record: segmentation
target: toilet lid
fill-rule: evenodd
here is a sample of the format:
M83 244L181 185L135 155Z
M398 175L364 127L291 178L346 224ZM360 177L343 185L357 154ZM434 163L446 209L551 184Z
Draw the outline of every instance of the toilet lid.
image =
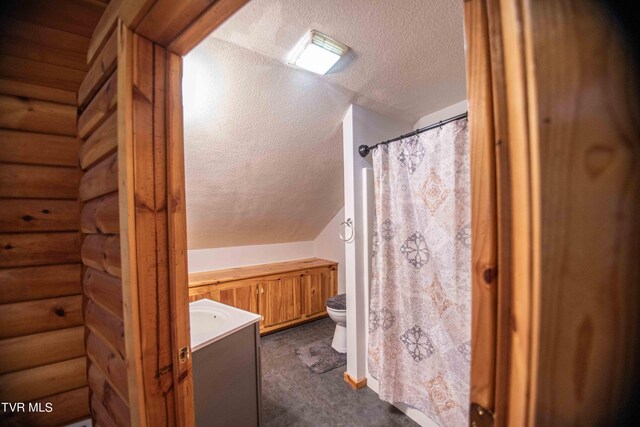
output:
M342 293L344 294L339 294L335 296L331 297L326 300L326 306L334 310L346 310L346 294Z

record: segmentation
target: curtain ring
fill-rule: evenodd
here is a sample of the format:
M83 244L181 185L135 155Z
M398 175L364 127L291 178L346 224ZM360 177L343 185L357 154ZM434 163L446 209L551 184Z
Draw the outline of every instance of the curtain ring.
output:
M439 121L439 126L442 131L442 121Z
M349 218L345 221L341 222L339 232L339 236L343 241L348 242L352 240L354 236L353 223L351 218ZM347 230L349 230L350 231L348 239L347 237Z

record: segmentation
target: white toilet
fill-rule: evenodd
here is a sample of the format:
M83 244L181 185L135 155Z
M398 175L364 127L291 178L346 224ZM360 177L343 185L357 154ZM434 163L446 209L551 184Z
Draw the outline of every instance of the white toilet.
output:
M337 323L332 343L332 347L339 353L346 353L347 349L346 330L346 294L340 294L327 299L326 304L327 311L332 320Z

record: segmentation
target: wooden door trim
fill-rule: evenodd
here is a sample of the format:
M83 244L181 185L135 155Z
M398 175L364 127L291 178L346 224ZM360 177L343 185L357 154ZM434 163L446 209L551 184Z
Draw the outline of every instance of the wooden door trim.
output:
M192 363L189 354L186 360L178 357L184 347L190 354L190 338L188 280L185 179L183 129L182 88L182 57L167 50L166 88L167 126L167 186L169 269L171 308L171 320L187 318L187 322L172 321L172 338L178 350L173 352L174 362L174 385L178 425L189 426L194 422L193 403L183 405L179 402L193 402Z
M535 324L534 315L537 311L535 307L534 274L536 267L535 235L536 205L533 196L535 192L534 160L528 132L529 126L529 105L527 99L528 84L526 75L527 59L522 29L523 19L521 7L516 2L491 0L492 13L490 17L491 22L500 22L500 27L495 27L491 36L500 47L500 52L492 52L492 58L499 54L500 67L494 67L494 72L505 80L500 89L509 92L496 100L496 108L500 109L507 123L499 128L504 135L504 145L508 150L508 160L503 166L513 165L503 173L510 181L510 188L504 196L509 198L509 208L515 213L511 219L509 237L512 246L509 256L510 275L515 285L509 288L508 311L508 335L500 349L500 358L508 362L508 368L501 381L500 398L503 412L499 420L500 425L528 425L529 408L527 396L531 396L531 378L533 367Z
M471 373L470 402L479 405L486 410L493 412L495 408L496 344L497 322L497 289L499 272L498 259L498 236L496 194L496 168L491 63L487 60L490 51L489 28L486 5L483 0L472 0L464 2L465 31L467 51L466 56L467 88L469 107L469 130L471 165L471 224L472 234L471 259L472 298Z
M119 20L133 31L179 55L184 56L221 24L250 0L228 0L206 1L184 0L111 0L106 8L92 35L87 54L87 62L91 64L106 42L110 33Z
M186 426L193 425L193 388L191 371L186 251L186 220L184 190L184 153L182 137L181 58L133 32L119 23L118 89L119 103L118 116L119 148L119 188L122 225L122 260L125 321L132 423L141 426L163 422ZM175 406L174 410L158 409L164 405ZM156 331L147 331L152 325Z
M147 251L153 242L164 246L165 255L155 268L169 284L169 291L160 290L157 297L168 303L168 311L158 311L158 322L170 323L170 347L163 350L170 352L172 382L168 389L163 391L167 404L175 407L166 411L166 423L187 426L194 425L194 407L191 359L180 357L180 350L190 346L188 296L183 130L181 92L182 56L249 0L223 0L216 2L201 2L190 0L112 0L94 31L88 53L88 63L93 64L113 30L118 32L118 110L119 206L121 222L121 244L123 295L128 378L132 426L147 426L151 419L148 411L153 411L153 402L159 402L156 392L148 387L168 387L144 377L153 370L143 353L142 326L144 322L140 296L151 284L139 282L138 238L147 239L149 231L137 230L136 211L149 220L156 216L156 240L146 242ZM134 151L138 132L152 132L155 138L164 139L160 155L165 157L166 164L153 170L154 179L161 179L160 189L156 188L155 204L167 203L159 210L147 211L145 206L136 205L136 179L144 178L136 173ZM134 39L138 28L146 28L144 35L152 49L152 64L137 64L146 67L160 67L147 78L159 89L153 95L133 88L136 53ZM147 102L157 119L151 122L152 129L134 129L134 97L140 97L139 104ZM144 341L146 348L154 347L153 337L147 336ZM146 20L159 20L162 24L158 26L145 24ZM165 64L156 63L156 56L165 58ZM172 52L163 50L173 43ZM140 127L150 126L146 120ZM157 33L147 31L158 27ZM167 34L176 36L167 38Z
M123 25L119 25L116 29L118 36L118 106L117 110L118 154L118 170L120 234L124 328L128 383L129 389L129 400L132 426L144 426L144 400L142 370L142 359L140 345L140 320L138 292L135 234L135 217L134 212L135 198L133 187L127 184L134 180L133 153L133 140L132 111L133 95L131 90L133 71L133 33Z
M465 5L465 31L467 39L467 69L469 86L468 91L472 155L485 143L483 162L472 162L472 190L485 202L492 197L492 214L495 227L473 228L472 235L477 239L491 240L495 246L490 253L495 261L495 272L492 292L479 293L475 287L487 277L478 277L476 261L480 256L481 245L472 246L474 285L473 306L474 313L471 388L471 403L492 411L495 426L524 425L529 408L518 406L530 392L530 381L533 327L533 271L534 259L533 224L535 212L532 196L532 160L528 136L523 130L528 129L528 106L526 102L525 53L520 28L522 17L514 2L498 0L466 0ZM476 210L480 204L472 204L472 219L482 214ZM480 191L492 191L492 196L481 195ZM483 312L484 320L477 316L477 312ZM483 180L490 185L481 185L478 181ZM505 57L505 49L511 54ZM517 290L513 285L517 279Z
M515 0L466 0L464 17L477 23L471 35L467 26L467 49L479 49L468 40L484 37L488 42L483 51L484 61L491 66L491 101L483 107L493 112L493 121L484 120L484 126L493 128L495 144L498 262L496 369L494 395L495 425L618 425L622 414L624 423L634 419L633 409L625 407L637 396L632 384L638 377L637 355L640 269L636 265L640 253L638 216L640 195L640 170L636 167L640 157L638 126L634 126L638 111L637 100L628 95L638 82L635 65L618 33L619 25L597 1L578 4L569 0L550 2L523 2ZM596 169L590 161L606 151L605 159ZM477 74L470 84L470 88L479 83ZM487 25L479 25L485 13Z
M510 345L512 309L511 305L512 289L512 210L510 156L508 133L508 113L506 97L506 78L504 68L504 57L502 35L502 23L500 17L500 7L498 1L488 1L487 6L487 16L489 37L493 108L493 119L496 167L496 197L497 237L498 249L497 256L499 268L497 280L496 311L496 359L494 410L495 427L506 426L506 417L508 405L508 392L509 368L511 361Z

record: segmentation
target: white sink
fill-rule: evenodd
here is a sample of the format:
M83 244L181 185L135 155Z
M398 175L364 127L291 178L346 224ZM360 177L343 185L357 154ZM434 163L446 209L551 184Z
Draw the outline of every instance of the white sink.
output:
M256 314L242 310L208 299L202 299L189 304L190 314L191 347L193 352L240 329L260 320L260 316Z
M229 316L219 309L210 307L190 307L191 337L192 342L197 341L207 340L208 337L220 335L224 329L225 324Z

